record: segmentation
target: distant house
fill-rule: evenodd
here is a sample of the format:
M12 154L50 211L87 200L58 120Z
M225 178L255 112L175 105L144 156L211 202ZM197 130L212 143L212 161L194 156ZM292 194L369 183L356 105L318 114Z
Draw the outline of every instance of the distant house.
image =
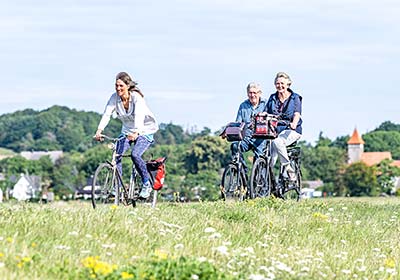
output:
M55 163L56 161L57 160L63 156L63 151L23 151L19 154L26 159L31 160L38 160L42 157L45 156L49 156L52 162Z
M364 152L364 145L365 143L361 136L355 128L353 133L347 143L348 145L348 163L351 164L357 162L362 162L369 166L377 165L378 164L385 159L392 160L392 156L390 151L376 152ZM400 188L400 177L394 177L394 191ZM393 160L391 163L392 166L400 167L400 160Z
M30 176L22 174L21 175L21 176L17 182L14 186L12 192L12 197L13 197L19 201L23 201L31 199L38 199L40 198L41 186L40 177L38 176Z
M357 162L364 162L366 165L371 166L378 164L382 161L386 159L392 160L391 152L387 151L379 152L364 152L364 145L365 143L361 136L355 128L351 138L347 141L348 147L348 163L351 164ZM393 160L392 165L400 167L400 160Z

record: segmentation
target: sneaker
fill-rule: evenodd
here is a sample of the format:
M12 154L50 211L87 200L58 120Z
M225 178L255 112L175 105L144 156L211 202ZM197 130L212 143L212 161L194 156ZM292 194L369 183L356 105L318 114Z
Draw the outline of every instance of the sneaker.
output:
M150 181L146 182L148 183L143 184L142 188L139 194L140 197L145 199L149 197L151 192L152 188L150 184Z
M288 179L290 180L288 181L295 182L296 180L296 176L295 172L292 167L288 164L286 167L286 171L285 169Z

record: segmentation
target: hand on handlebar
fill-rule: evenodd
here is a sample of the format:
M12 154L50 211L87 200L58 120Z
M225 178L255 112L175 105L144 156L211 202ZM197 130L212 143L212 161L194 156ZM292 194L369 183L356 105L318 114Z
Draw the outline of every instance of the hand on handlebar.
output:
M98 141L103 141L104 139L103 135L100 133L102 133L102 129L101 131L100 129L96 131L96 133L93 138L94 138Z

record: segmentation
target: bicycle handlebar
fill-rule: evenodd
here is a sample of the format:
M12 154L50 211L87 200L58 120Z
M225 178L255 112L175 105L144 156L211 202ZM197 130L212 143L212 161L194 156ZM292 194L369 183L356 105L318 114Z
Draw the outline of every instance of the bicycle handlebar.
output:
M121 140L124 137L120 137L116 138L108 136L104 134L100 134L100 138L101 137L99 141L104 141L102 140L106 139L110 141L114 141L113 142ZM95 138L97 136L93 136L94 139Z

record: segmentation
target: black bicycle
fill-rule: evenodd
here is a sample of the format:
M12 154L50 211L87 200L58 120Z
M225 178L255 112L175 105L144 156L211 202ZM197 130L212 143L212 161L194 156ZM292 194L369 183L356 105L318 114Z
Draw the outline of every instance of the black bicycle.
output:
M262 155L256 159L253 166L250 179L250 198L263 197L267 197L271 195L287 200L299 200L301 195L301 185L302 175L300 167L301 151L300 147L298 147L296 142L289 146L287 148L290 164L295 173L295 179L294 181L287 177L281 165L277 181L274 174L274 169L271 165L271 151L273 138L268 138ZM270 118L273 122L288 125L287 121L280 120L275 116L269 115L265 118Z
M153 208L155 207L157 196L157 190L152 189L150 196L146 199L139 198L139 193L143 185L140 177L133 163L132 166L132 170L129 185L125 185L123 182L122 175L117 168L116 159L118 156L127 157L131 157L130 154L119 155L116 151L117 143L123 138L113 138L105 135L101 135L102 139L105 139L109 141L108 147L112 150L112 156L111 161L107 161L99 165L96 170L93 179L91 196L93 209L98 204L108 204L112 203L116 205L120 204L136 206L137 201L141 201L151 203ZM151 173L149 172L150 182L153 187L154 178Z
M226 201L226 200L243 201L247 196L248 190L248 186L244 164L241 159L242 153L238 147L238 151L232 158L232 159L225 168L223 174L221 184L221 198ZM240 145L237 146L240 147Z

